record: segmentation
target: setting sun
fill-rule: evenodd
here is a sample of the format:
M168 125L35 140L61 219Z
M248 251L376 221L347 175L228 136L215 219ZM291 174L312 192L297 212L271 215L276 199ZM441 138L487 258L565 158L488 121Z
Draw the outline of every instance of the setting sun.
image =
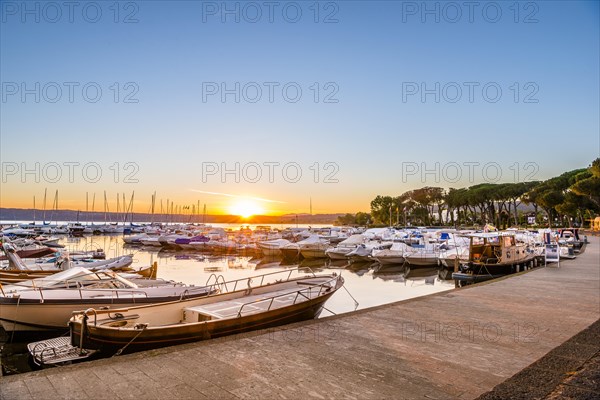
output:
M247 218L254 215L263 214L265 210L253 201L244 199L245 200L240 200L234 204L229 208L229 212L233 215L238 215L244 217L242 218Z

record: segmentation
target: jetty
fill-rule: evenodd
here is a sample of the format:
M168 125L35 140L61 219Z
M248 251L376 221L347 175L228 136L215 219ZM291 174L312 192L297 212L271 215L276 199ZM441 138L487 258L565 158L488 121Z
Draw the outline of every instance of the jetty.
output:
M574 260L562 262L559 268L552 265L489 282L346 314L202 342L138 353L0 378L0 399L64 399L69 398L146 399L201 398L248 399L344 399L448 399L548 397L581 369L598 360L600 350L600 273L600 239L592 236L584 252ZM573 386L569 389L600 395L591 388Z

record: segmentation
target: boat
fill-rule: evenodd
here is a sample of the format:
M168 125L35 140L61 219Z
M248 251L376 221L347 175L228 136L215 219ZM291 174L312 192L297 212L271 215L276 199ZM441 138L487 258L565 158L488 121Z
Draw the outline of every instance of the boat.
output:
M386 243L382 243L378 241L371 241L373 242L364 243L359 245L352 251L345 256L352 262L363 262L372 261L372 252L375 250L383 250L388 249L392 246L392 242Z
M199 245L209 242L210 240L209 238L203 235L198 235L196 236L184 238L177 238L175 241L175 246L181 249L189 250L193 250L194 248L194 243L201 244Z
M8 268L0 269L0 283L11 283L48 276L64 270L78 266L83 266L90 270L96 271L101 270L109 270L126 272L131 270L130 266L133 262L132 255L127 255L106 260L88 260L72 261L66 253L61 257L57 258L56 262L50 263L44 263L26 264L16 253L16 249L9 243L4 243L3 248L9 260Z
M517 241L515 232L485 232L481 233L474 233L463 235L469 239L469 249L468 262L460 264L459 271L453 272L452 276L459 286L465 283L473 283L496 278L535 266L535 256L534 252L527 243Z
M394 242L390 248L386 249L376 249L372 251L372 258L376 260L379 264L383 265L394 264L403 264L405 260L404 259L404 254L407 250L408 246L404 243L400 242Z
M321 258L328 257L325 253L329 246L329 241L321 238L317 235L312 235L307 238L296 243L302 256L306 259Z
M290 243L280 248L280 251L285 261L292 262L297 261L301 258L300 247L298 243Z
M361 234L356 234L338 243L337 246L328 248L325 252L328 257L333 260L346 260L348 254L354 250L361 244L365 242L365 237Z
M281 248L291 243L291 242L285 239L275 239L269 240L261 241L257 244L259 248L265 256L281 256Z
M38 258L50 255L55 253L56 251L55 249L45 246L36 245L35 243L31 245L24 246L16 250L16 254L21 258ZM5 254L0 256L0 261L8 260L8 258Z
M132 276L131 280L110 271L93 272L79 267L52 276L3 287L0 291L0 324L6 332L41 331L64 329L73 312L91 307L114 309L133 305L164 302L185 298L195 298L205 296L213 289L202 286L193 286L162 280L144 280Z
M405 261L409 264L414 267L419 267L417 266L426 267L434 266L438 265L438 258L440 253L439 244L430 242L426 242L422 244L414 244L408 248L404 255Z
M141 238L137 240L144 246L157 247L162 247L161 243L159 241L159 237L155 236L148 236L150 235Z
M318 275L313 273L294 278L290 276L295 270L289 270L226 282L220 281L216 277L215 286L226 291L195 299L184 299L165 303L139 306L116 310L103 310L92 308L74 314L69 323L72 347L90 350L98 350L105 355L117 354L186 343L286 324L314 318L320 314L325 303L345 282L338 274ZM260 279L258 286L250 285Z

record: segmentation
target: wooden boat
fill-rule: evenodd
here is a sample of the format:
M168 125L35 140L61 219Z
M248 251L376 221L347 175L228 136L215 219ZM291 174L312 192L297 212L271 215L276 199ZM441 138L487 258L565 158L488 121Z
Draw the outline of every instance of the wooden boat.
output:
M516 240L516 234L513 232L490 232L488 233L476 233L464 235L470 239L468 261L460 265L460 271L453 273L453 278L457 281L465 283L476 282L495 278L525 269L534 265L535 254L527 243L521 243Z
M217 337L296 322L317 317L323 309L324 304L343 284L343 279L338 274L324 275L311 274L292 279L291 275L295 270L288 270L229 282L215 283L215 287L234 289L197 299L182 300L159 304L141 306L118 310L102 310L94 308L74 314L69 323L72 341L72 346L93 350L99 350L105 355L143 350L214 338ZM252 281L260 279L260 284L255 287L251 286ZM273 281L265 284L265 278Z

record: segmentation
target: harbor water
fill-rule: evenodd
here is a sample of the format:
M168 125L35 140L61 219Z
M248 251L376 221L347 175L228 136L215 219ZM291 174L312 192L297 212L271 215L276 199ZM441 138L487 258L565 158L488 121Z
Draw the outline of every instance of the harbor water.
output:
M104 235L102 236L64 237L58 242L66 247L62 251L90 250L103 249L107 258L131 254L134 260L133 267L151 265L156 262L158 266L157 277L193 285L204 285L213 274L220 275L227 281L302 267L308 272L341 274L345 281L345 290L339 290L325 305L326 309L321 313L320 318L399 301L448 290L454 288L454 282L441 270L435 268L415 269L411 270L400 266L387 266L383 268L376 263L363 262L359 263L351 263L347 261L332 261L328 259L303 260L298 263L287 263L278 258L257 257L234 255L219 255L197 252L190 252L139 246L132 246L125 244L121 235ZM65 323L65 332L55 332L47 334L32 334L11 336L1 331L2 352L1 357L3 374L11 374L29 371L33 368L25 346L29 342L68 333L68 328Z

